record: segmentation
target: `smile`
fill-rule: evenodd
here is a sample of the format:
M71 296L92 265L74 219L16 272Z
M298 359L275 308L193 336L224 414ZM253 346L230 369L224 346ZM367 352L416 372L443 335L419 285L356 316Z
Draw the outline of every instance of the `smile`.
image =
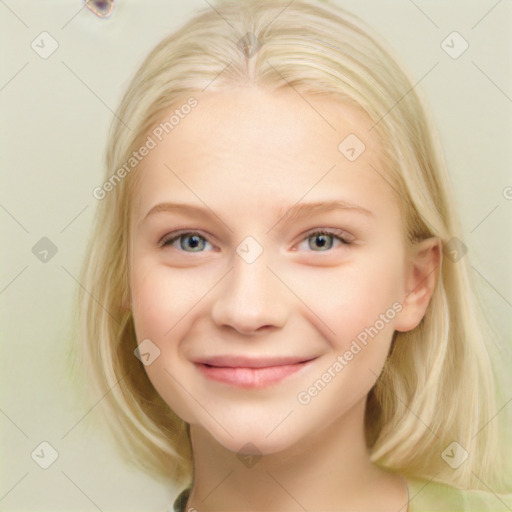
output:
M214 358L205 362L195 362L196 366L207 378L230 385L245 388L263 388L279 382L302 369L314 359L292 361L250 360L219 358Z

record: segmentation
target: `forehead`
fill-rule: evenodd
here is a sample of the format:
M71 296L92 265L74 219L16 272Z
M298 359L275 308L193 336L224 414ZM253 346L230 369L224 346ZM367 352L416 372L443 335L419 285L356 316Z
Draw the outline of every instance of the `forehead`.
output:
M370 203L383 195L389 202L392 190L387 190L379 160L380 142L371 130L372 123L364 113L334 97L306 95L289 88L279 91L267 91L247 86L221 92L201 94L197 96L198 105L162 138L138 166L138 182L135 201L138 216L143 215L151 206L160 201L172 200L177 196L191 199L208 198L208 205L221 207L229 206L241 212L246 207L270 204L273 199L277 206L298 201L307 195L309 201L337 199L336 191L342 192L352 200ZM162 122L169 118L176 106L161 115Z
M371 122L362 111L344 104L337 98L302 94L289 87L271 92L250 85L227 91L203 94L198 99L198 105L184 121L171 132L164 142L179 148L182 153L193 151L194 157L201 157L213 161L237 157L247 161L246 155L254 157L258 155L264 160L270 157L276 162L298 156L307 163L318 160L320 154L333 161L338 160L340 156L338 145L349 134L355 135L370 151L377 150L377 141L371 131Z

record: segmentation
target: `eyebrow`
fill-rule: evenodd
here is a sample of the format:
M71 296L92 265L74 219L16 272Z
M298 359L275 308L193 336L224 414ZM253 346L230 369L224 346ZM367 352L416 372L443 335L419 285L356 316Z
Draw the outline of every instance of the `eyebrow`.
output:
M339 210L348 211L359 213L369 217L375 217L375 214L370 210L349 201L348 200L334 200L305 203L297 203L290 207L286 208L281 208L278 213L278 219L274 226L281 222L285 217L289 221L309 215ZM210 213L214 213L211 209L197 205L182 203L163 202L152 207L145 216L141 223L145 222L149 217L161 212L169 212L182 211L191 215L202 217L207 217Z
M201 216L207 216L208 209L203 207L197 206L191 204L181 203L164 202L154 205L148 212L143 219L142 223L149 217L158 213L163 212L172 212L181 210L187 213L196 215Z
M341 200L334 200L305 203L298 203L286 209L281 209L278 222L285 218L290 221L303 216L339 210L346 211L351 211L363 214L369 217L375 217L374 213L368 209L349 201L339 199Z

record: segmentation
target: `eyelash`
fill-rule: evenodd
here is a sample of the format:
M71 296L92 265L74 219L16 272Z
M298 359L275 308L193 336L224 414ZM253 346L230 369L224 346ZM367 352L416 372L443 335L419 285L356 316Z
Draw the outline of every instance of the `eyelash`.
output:
M158 245L162 249L171 245L185 235L193 236L197 236L207 241L208 241L207 237L203 236L199 231L193 231L182 230L165 235L159 242ZM335 229L322 229L308 232L301 241L301 242L310 238L314 235L329 235L338 240L344 245L348 246L354 243L344 238L345 232ZM324 251L310 251L313 252L326 252L331 250L331 248ZM188 252L181 249L177 249L181 252ZM203 251L196 251L198 252L205 252ZM192 253L195 251L189 251Z

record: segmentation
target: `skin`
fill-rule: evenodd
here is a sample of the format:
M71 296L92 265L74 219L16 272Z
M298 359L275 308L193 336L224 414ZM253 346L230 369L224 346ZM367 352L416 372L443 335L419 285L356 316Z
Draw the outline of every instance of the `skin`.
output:
M272 93L250 86L198 96L199 105L139 164L140 180L132 211L130 258L131 305L138 342L148 338L160 349L160 356L144 369L164 401L190 426L194 458L194 486L187 506L202 511L268 510L291 511L306 510L397 511L408 502L403 479L372 464L365 444L363 424L366 398L386 360L394 331L408 331L419 325L435 287L440 260L439 239L428 239L411 248L405 242L397 195L381 176L380 145L364 113L327 97L303 98L291 89ZM317 358L304 369L264 389L246 389L207 379L192 362L201 355L297 356ZM308 389L348 348L357 335L373 324L397 302L402 308L355 357L306 405L297 400L298 393ZM371 211L367 214L354 210L321 211L293 218L284 214L293 204L342 199ZM337 148L348 134L357 134L367 149L352 163ZM156 203L179 202L207 208L204 217L183 211L162 211L146 216ZM247 236L252 236L264 251L253 263L247 263L235 250ZM189 249L190 236L159 248L161 238L182 229L200 231L199 249ZM328 228L342 230L348 246L334 237L320 240L310 233ZM255 459L242 458L242 454L255 454Z

